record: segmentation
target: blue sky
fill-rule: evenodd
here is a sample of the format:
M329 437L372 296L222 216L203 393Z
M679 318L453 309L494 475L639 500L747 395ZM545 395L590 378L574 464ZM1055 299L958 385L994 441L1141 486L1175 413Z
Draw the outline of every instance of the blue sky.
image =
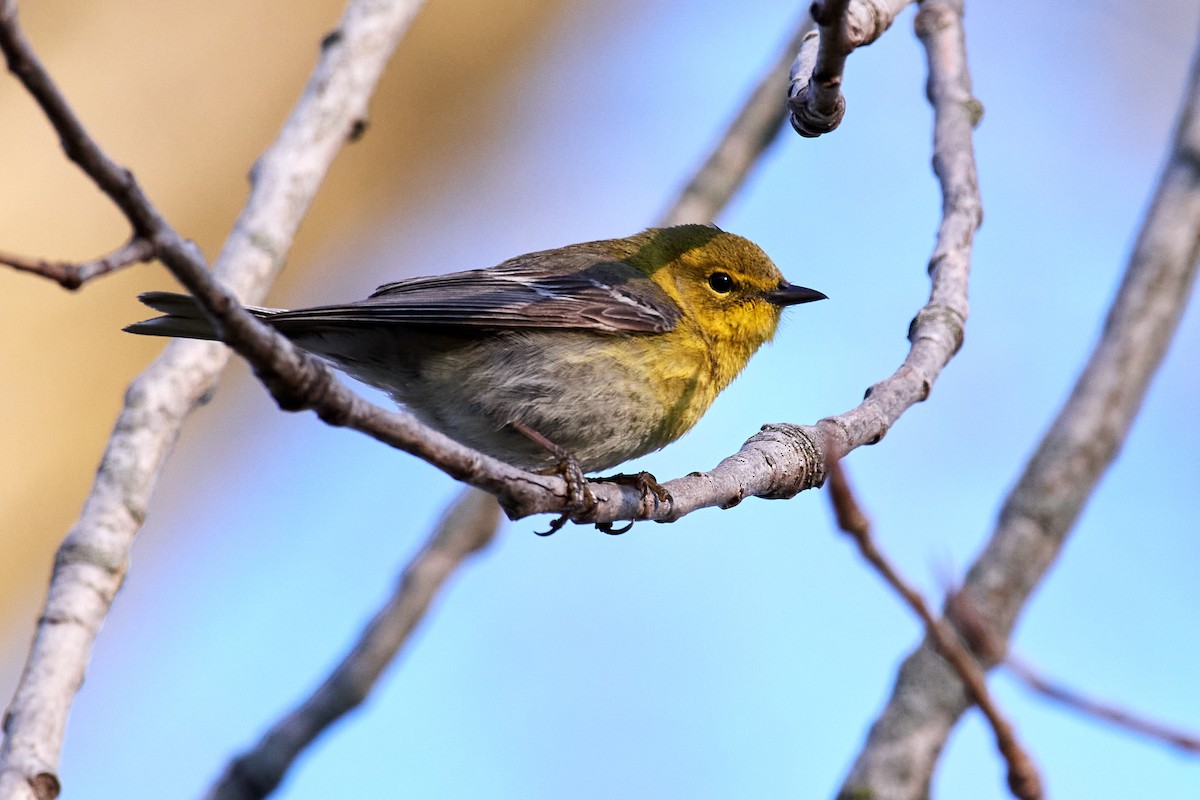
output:
M813 491L787 502L751 500L730 511L702 511L672 525L640 524L622 538L574 527L543 540L544 519L508 523L494 546L459 573L367 706L320 741L288 780L281 797L801 797L831 796L888 692L897 663L921 636L917 623L831 527L824 497ZM885 550L931 596L979 551L1005 492L1069 388L1102 322L1167 144L1200 13L1168 2L1039 4L1020 2L968 6L968 44L976 91L987 111L976 138L986 219L977 241L967 342L925 403L910 411L880 445L853 453L848 465ZM194 416L170 464L71 720L62 780L89 798L129 797L131 776L159 797L196 796L226 760L321 680L380 602L457 487L431 467L305 415L280 415L243 366L235 365L214 402ZM503 99L515 112L495 130L505 163L465 154L468 168L425 201L425 214L327 256L348 266L275 302L301 304L355 297L400 274L485 266L520 252L633 232L655 221L793 26L794 4L693 4L666 2L600 4L572 12L549 40L531 43L542 55L529 84ZM763 245L790 280L825 291L831 301L793 309L780 333L685 440L633 464L665 479L714 464L767 421L809 422L847 409L904 357L906 326L929 292L925 271L941 204L929 166L930 111L924 99L924 61L908 11L880 42L850 57L847 118L839 132L818 140L781 139L718 223ZM1015 651L1083 691L1198 730L1200 646L1191 628L1200 604L1196 511L1200 321L1192 308L1126 445L1016 631ZM997 674L990 682L1058 797L1192 796L1200 787L1200 762L1060 711ZM934 783L937 797L1007 797L987 729L971 714L951 740Z

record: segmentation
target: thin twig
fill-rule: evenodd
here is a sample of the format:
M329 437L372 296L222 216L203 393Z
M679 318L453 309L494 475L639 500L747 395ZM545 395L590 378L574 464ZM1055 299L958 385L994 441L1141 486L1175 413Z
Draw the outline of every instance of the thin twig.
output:
M36 259L0 252L0 263L21 271L33 273L57 282L63 287L70 290L78 289L89 281L138 263L148 262L155 258L155 246L150 240L134 238L119 248L103 256L84 262L77 263Z
M829 479L829 494L839 528L853 538L862 556L905 601L923 621L928 635L937 651L951 666L991 726L997 747L1008 767L1008 783L1013 795L1024 800L1037 800L1043 796L1042 783L1035 765L1019 742L1011 725L991 698L982 669L949 624L933 614L921 594L906 581L879 549L872 538L869 519L859 506L840 461L834 461L827 468Z
M59 548L46 604L14 698L5 716L4 739L0 749L0 798L45 798L57 795L57 770L69 709L83 678L97 632L124 577L133 540L140 527L152 491L184 419L210 391L229 356L225 348L193 342L175 343L132 384L80 517ZM278 138L256 167L250 198L214 267L214 274L250 303L260 298L281 265L292 238L333 156L365 116L367 101L387 59L420 3L416 0L382 3L375 0L354 0L339 23L338 36L328 37L313 75ZM0 0L0 44L9 65L45 110L70 155L125 214L134 228L175 262L191 258L200 269L206 267L200 254L169 227L141 193L129 172L103 155L68 107L20 30L13 0Z
M1198 46L1183 102L1173 147L1100 336L1071 393L1004 502L990 540L967 575L962 588L1003 650L1025 604L1059 554L1085 503L1124 442L1150 383L1176 330L1194 284L1200 252L1200 50ZM940 749L970 700L927 643L911 654L901 667L890 700L875 724L843 787L842 796L928 797L931 777ZM934 0L923 0L921 13L934 9Z
M407 563L393 593L362 633L355 645L328 677L307 699L273 726L252 749L231 761L206 796L210 800L254 800L265 797L278 785L301 752L338 719L362 703L427 612L437 592L468 557L490 544L500 520L500 510L494 497L469 487L456 499L421 550Z
M1200 755L1200 735L1180 730L1111 704L1086 697L1071 689L1047 679L1026 663L1010 655L1001 665L1030 690L1065 706L1087 717L1100 720L1126 730L1175 747L1191 755Z
M1192 734L1166 725L1112 704L1094 700L1045 677L1023 660L1006 653L1007 642L992 631L981 613L967 593L957 589L949 596L946 606L946 615L969 648L983 660L1003 667L1030 690L1050 699L1085 716L1091 717L1146 737L1171 745L1192 755L1200 755L1200 735Z

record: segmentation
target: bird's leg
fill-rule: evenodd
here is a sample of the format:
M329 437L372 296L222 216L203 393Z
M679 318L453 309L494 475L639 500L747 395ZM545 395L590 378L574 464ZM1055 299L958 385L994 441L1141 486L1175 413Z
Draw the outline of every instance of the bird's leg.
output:
M550 529L545 532L534 532L541 536L549 536L564 527L573 512L594 508L597 502L589 487L577 460L573 453L553 442L539 432L519 421L510 421L509 426L536 444L547 450L558 461L554 471L563 477L567 486L567 508L560 517L550 523Z

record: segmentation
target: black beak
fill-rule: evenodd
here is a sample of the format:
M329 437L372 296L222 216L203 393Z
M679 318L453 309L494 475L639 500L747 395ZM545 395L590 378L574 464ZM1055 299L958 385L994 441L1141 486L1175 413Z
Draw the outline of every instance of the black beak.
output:
M826 295L821 292L801 286L797 286L784 281L775 289L763 294L764 298L770 302L780 306L786 306L828 299Z

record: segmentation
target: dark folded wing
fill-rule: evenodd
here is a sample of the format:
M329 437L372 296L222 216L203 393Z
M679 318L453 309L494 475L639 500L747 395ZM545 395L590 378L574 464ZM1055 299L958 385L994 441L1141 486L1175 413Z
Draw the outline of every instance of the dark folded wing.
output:
M388 323L439 326L584 329L611 332L661 333L672 330L681 313L676 303L645 274L603 252L548 252L521 256L493 268L409 279L381 286L370 298L347 305L301 309L271 315L272 323L328 321L349 324L371 324Z

